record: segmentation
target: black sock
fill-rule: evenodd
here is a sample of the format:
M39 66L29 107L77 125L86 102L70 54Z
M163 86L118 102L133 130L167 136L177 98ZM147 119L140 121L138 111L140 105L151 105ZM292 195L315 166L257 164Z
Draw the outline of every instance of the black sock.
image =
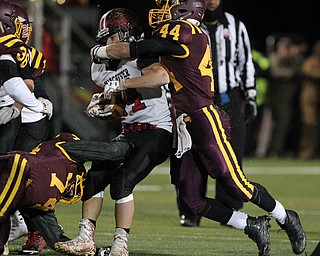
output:
M130 228L129 228L115 227L117 228L121 228L125 230L127 234L130 234Z
M96 228L96 221L88 218L90 222L92 222Z

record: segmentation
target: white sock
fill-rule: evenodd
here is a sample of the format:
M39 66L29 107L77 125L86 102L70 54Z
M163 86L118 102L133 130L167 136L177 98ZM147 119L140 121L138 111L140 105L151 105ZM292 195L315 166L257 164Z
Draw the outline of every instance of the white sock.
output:
M286 212L284 206L279 202L276 199L276 205L273 211L269 213L271 217L275 218L277 220L282 224L284 224L285 223L286 215L287 217Z
M233 213L227 224L228 225L238 229L244 230L247 225L247 221L248 215L245 213L238 211L233 211Z

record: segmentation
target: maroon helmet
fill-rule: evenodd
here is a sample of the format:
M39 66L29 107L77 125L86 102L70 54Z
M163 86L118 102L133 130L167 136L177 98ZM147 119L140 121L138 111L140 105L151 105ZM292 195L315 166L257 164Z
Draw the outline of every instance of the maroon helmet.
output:
M106 41L106 38L116 33L120 34L119 35L120 41L131 41L139 39L142 35L143 32L140 20L136 14L130 10L123 8L116 8L109 11L102 16L99 23L99 28L96 40L98 43L102 43Z
M162 9L151 9L149 12L149 26L153 27L162 22L169 20L181 20L192 19L196 20L200 22L202 20L205 10L205 5L204 0L156 0L157 5Z
M9 34L13 34L17 37L19 38L26 43L28 43L32 31L32 27L27 14L19 5L11 3L10 2L1 0L0 3L0 36L4 36Z

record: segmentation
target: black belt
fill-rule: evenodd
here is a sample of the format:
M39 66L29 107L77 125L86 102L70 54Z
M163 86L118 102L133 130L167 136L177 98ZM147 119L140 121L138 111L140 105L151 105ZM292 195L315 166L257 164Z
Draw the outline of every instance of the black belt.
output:
M128 124L124 125L123 130L125 132L132 131L132 132L144 130L148 130L159 129L156 125L154 125L147 123L134 123L132 124Z

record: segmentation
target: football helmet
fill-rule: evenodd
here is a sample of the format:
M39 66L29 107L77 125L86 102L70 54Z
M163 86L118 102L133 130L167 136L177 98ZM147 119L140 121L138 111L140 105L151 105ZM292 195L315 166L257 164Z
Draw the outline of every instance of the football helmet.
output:
M11 3L5 0L6 1L0 1L0 36L8 35L9 34L13 34L18 38L20 38L23 42L28 43L32 30L31 22L29 22L29 19L27 14L19 5Z
M99 29L97 34L96 41L100 44L104 44L107 38L108 37L116 33L120 34L119 35L120 41L124 41L129 42L140 39L143 34L142 28L140 20L136 14L129 9L121 8L116 8L109 11L102 16L99 23Z
M196 20L200 22L202 20L205 10L205 5L204 0L156 0L156 4L162 9L151 9L149 12L149 25L154 28L160 23L170 20L181 20L192 19Z
M71 205L79 202L81 199L83 195L84 185L83 183L84 181L85 170L83 166L79 167L84 169L81 175L77 174L75 175L77 176L70 181L69 181L64 191L61 195L60 200L62 203Z

